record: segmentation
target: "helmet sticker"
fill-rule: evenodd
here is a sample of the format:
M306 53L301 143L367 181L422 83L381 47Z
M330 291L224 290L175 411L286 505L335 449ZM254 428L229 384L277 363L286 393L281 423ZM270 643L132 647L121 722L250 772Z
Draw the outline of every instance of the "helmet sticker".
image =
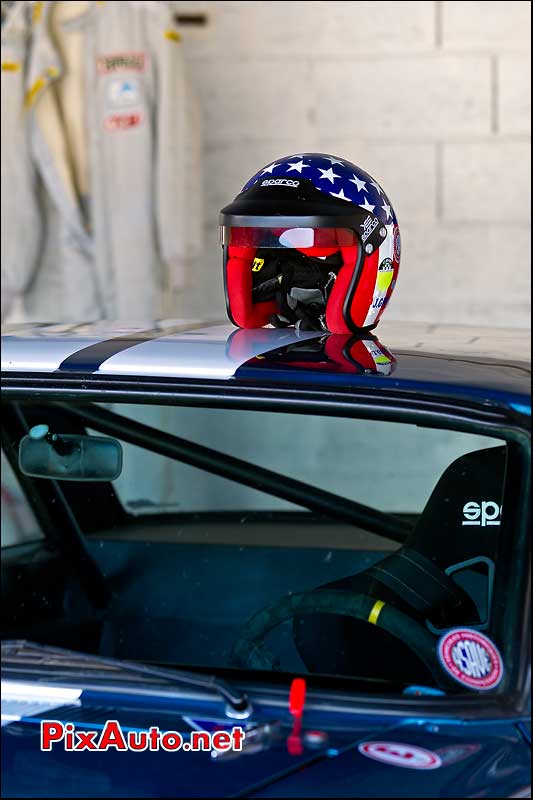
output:
M468 628L456 628L449 631L440 638L438 645L438 656L441 664L447 673L453 677L457 682L469 688L481 691L491 690L498 686L504 676L504 668L502 658L497 648L489 638L478 631Z
M439 768L443 764L440 758L435 752L413 745L403 743L387 741L369 741L358 744L358 750L360 754L374 760L393 766L418 770L430 770Z
M393 266L391 258L386 258L379 264L376 285L380 292L386 292L392 283L393 277Z
M394 246L391 236L392 230L392 226L387 226L387 236L380 248L379 253L381 259L377 271L372 300L362 327L374 324L385 306L387 302L394 278L394 266L392 258L392 250Z
M368 215L360 227L362 227L363 231L361 235L362 242L365 243L369 237L375 229L379 224L379 219L370 215Z
M401 252L401 238L399 229L396 225L394 228L393 238L394 244L393 248L394 254L394 260L398 263L400 262Z

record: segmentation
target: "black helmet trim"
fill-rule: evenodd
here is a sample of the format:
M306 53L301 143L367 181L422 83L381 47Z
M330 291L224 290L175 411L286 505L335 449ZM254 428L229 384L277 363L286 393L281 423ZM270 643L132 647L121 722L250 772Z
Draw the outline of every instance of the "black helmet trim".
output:
M388 234L386 228L376 215L360 206L326 195L315 188L311 182L306 180L293 180L284 182L297 185L292 187L285 185L270 185L274 181L266 180L257 183L241 194L220 212L219 223L225 227L299 227L320 228L351 227L358 235L366 253L370 253L382 244ZM302 209L308 204L314 213L302 216Z
M364 253L360 247L357 253L356 261L349 287L344 297L343 308L343 319L348 328L353 332L358 332L358 328L353 322L350 310L362 272L362 265L364 258Z

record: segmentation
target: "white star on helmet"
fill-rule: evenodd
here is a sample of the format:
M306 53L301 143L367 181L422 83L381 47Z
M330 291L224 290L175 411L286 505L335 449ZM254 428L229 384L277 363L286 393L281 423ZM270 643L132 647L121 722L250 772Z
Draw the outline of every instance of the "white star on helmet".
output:
M274 163L262 170L261 175L268 173L272 174L272 173L275 168L280 166L280 164L278 163Z
M350 199L346 197L344 193L342 187L338 193L329 192L330 196L338 198L350 202Z
M310 168L308 164L304 164L303 160L302 160L298 162L289 162L287 172L294 170L299 172L300 174L302 173L302 169L306 168Z
M361 207L370 212L374 212L375 205L373 205L369 203L367 198L365 196L364 201L364 203L361 203L360 206Z
M342 177L339 175L334 173L332 168L331 167L327 170L325 170L321 168L317 168L322 174L319 179L327 179L331 181L331 183L334 183L334 179Z
M348 180L353 183L357 186L358 191L361 191L368 192L367 188L366 190L366 182L361 180L354 174L352 179Z

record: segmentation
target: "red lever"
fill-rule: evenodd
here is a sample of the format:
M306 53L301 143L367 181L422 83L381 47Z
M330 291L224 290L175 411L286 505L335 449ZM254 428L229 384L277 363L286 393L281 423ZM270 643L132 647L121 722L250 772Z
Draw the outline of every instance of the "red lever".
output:
M289 710L292 715L301 717L303 714L305 702L306 690L306 683L304 678L295 678L292 682L290 690L289 701Z
M306 692L306 681L302 678L295 678L292 682L289 697L289 712L293 715L294 719L293 727L291 733L287 739L287 748L290 755L301 755L303 752L303 746L301 737L302 727L302 718L304 709Z

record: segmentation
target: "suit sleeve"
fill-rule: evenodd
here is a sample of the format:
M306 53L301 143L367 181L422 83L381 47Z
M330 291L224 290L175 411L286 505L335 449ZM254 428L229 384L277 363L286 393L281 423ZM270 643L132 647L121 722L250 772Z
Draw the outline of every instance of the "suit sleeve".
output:
M24 67L30 40L29 24L25 16L25 4L17 3L9 13L2 32L1 63L1 176L2 183L1 200L1 320L8 318L15 302L25 291L32 279L38 266L42 224L38 201L38 178L36 169L31 157L29 119L24 108L25 80Z
M161 41L156 53L157 62L156 133L156 218L160 255L167 273L167 287L171 290L183 289L189 281L188 274L192 260L201 250L203 229L201 155L201 129L199 109L186 73L186 67L181 36L173 24L170 9L160 32Z

